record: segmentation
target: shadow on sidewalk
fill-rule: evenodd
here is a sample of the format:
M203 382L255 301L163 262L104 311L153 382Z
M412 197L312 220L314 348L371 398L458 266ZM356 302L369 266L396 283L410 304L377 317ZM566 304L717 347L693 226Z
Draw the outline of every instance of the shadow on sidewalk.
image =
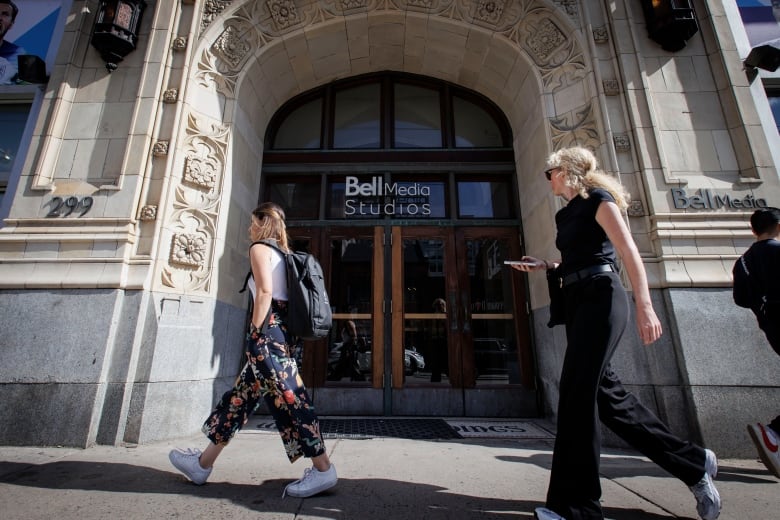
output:
M405 520L410 518L443 519L499 519L510 518L533 519L533 508L544 505L539 501L500 499L451 493L446 489L438 486L385 479L340 479L338 486L331 491L310 499L282 498L282 491L289 480L273 479L259 481L255 484L232 484L228 482L211 482L203 486L195 486L176 473L140 466L119 463L64 461L36 464L0 461L0 484L50 490L81 491L89 493L90 501L101 500L101 493L170 495L165 511L155 511L162 516L181 514L194 505L186 500L187 496L222 502L229 501L236 506L255 512L301 514L333 519L379 517L385 520ZM616 520L662 520L670 517L635 510L609 508L605 512L609 518ZM518 457L516 461L549 464L550 455L526 458ZM144 501L120 496L120 500L136 500L140 505ZM107 495L102 500L111 500Z

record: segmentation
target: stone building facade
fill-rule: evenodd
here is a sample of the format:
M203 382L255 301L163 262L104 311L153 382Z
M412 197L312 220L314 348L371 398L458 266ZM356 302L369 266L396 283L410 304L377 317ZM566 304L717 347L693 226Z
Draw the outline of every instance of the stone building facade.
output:
M294 97L344 78L388 71L441 80L480 94L499 108L509 122L524 251L555 258L553 216L562 203L552 197L541 171L550 151L578 143L596 151L604 170L618 175L634 197L627 219L646 265L655 305L666 331L660 342L644 349L632 333L614 361L625 382L679 432L697 438L726 456L752 456L743 425L775 415L780 396L779 360L767 346L751 314L731 301L731 266L752 241L747 219L755 206L780 204L779 137L766 118L768 106L760 83L747 80L742 61L747 53L735 8L729 0L694 0L698 31L675 53L649 39L640 1L528 0L148 0L135 49L110 73L89 40L99 1L63 2L61 35L46 85L0 87L0 97L29 99L32 109L24 144L27 153L17 161L4 198L5 216L0 235L0 443L81 445L153 442L196 431L208 410L239 370L247 301L236 291L246 271L246 230L262 184L265 134L277 110ZM554 418L559 369L565 346L563 331L545 327L548 298L543 278L527 278L538 415ZM320 413L328 413L328 391L312 388Z

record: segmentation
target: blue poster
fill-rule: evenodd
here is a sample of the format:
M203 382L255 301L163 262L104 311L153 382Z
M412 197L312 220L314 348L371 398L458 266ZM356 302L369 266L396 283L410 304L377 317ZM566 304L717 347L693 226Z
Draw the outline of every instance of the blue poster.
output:
M45 61L51 44L52 35L59 17L62 0L0 0L0 84L12 84L18 82L18 66L19 56L34 55Z
M770 44L780 48L780 0L737 0L737 5L747 33L751 47L756 47L762 45Z

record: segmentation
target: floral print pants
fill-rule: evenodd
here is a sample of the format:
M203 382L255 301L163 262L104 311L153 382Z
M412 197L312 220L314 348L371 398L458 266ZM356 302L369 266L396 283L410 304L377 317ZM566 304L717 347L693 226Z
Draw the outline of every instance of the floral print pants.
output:
M290 353L291 340L282 319L286 314L286 302L274 300L266 332L253 330L247 334L246 345L247 361L233 388L224 394L204 424L202 430L214 444L226 444L247 422L249 417L259 406L260 398L264 399L279 431L290 462L294 462L302 456L309 458L325 453L325 446L321 434L318 419L299 373L296 362Z

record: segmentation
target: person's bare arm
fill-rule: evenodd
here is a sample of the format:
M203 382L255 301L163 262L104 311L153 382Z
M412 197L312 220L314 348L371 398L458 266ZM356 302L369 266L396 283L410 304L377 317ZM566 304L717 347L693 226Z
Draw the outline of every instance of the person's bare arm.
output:
M614 246L623 263L633 290L636 309L636 317L638 330L643 343L647 345L657 340L662 335L662 327L652 305L645 269L635 243L624 221L616 204L609 202L601 202L596 214L596 220L603 229Z
M273 253L270 247L262 244L256 244L250 248L250 261L253 275L255 280L256 292L252 316L252 323L257 329L261 328L270 308L271 304L273 289L271 263L271 255Z

